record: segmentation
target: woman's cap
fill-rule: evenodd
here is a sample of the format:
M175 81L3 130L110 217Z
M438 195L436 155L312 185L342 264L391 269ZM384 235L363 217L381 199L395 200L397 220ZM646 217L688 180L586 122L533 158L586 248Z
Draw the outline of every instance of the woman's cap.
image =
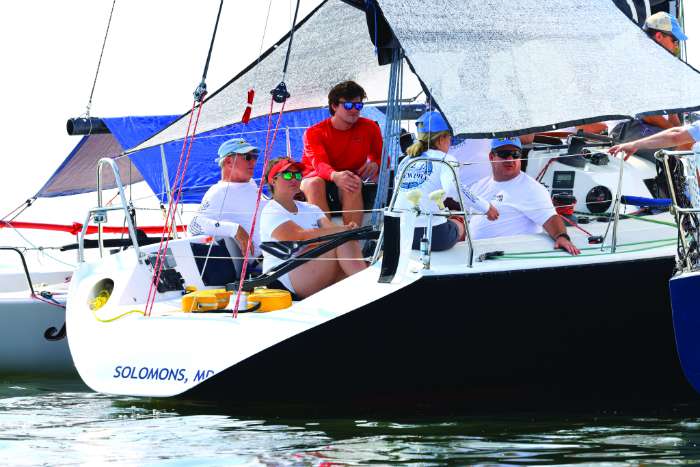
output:
M305 167L303 163L295 161L292 159L283 159L274 164L270 169L267 178L267 182L269 185L276 175L287 170L291 168L295 168L302 172Z
M429 111L420 116L415 122L416 128L418 133L436 133L444 131L451 131L449 126L443 116L438 111Z

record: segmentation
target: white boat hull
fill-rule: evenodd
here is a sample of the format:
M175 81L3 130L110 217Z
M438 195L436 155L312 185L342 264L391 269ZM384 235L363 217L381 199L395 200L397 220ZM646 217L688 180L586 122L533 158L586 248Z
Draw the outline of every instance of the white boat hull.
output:
M48 375L77 376L70 354L66 337L59 334L65 323L65 309L59 306L43 302L31 297L26 293L0 294L0 320L3 324L0 328L0 375ZM65 299L59 298L59 302L65 303Z

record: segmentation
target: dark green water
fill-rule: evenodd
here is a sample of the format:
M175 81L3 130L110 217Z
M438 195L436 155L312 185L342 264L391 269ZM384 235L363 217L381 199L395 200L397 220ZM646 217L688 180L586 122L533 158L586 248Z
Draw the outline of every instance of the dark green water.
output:
M505 465L584 464L614 465L685 464L700 463L700 406L673 406L633 413L622 411L589 411L585 413L513 413L471 416L320 418L244 417L218 407L173 404L165 407L141 399L105 396L93 393L75 382L0 380L0 465L327 465L446 465L498 464Z

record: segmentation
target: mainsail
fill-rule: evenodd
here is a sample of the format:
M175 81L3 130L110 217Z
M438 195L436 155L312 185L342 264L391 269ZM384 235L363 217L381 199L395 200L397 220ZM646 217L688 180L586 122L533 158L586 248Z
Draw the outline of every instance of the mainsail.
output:
M610 0L495 0L480 2L466 2L462 0L438 0L428 3L417 0L376 0L377 4L424 89L447 118L455 133L470 137L484 137L520 134L603 120L700 109L700 74L653 42ZM378 66L370 36L377 32L368 30L364 12L339 0L327 0L299 24L295 33L286 83L292 94L286 105L288 110L325 105L327 91L333 84L346 79L355 79L367 89L369 100L381 100L387 97L388 67ZM280 80L287 42L286 38L205 101L198 127L201 132L210 131L238 120L243 113L247 88L270 91ZM182 119L132 150L136 151L184 137L188 118ZM261 116L269 111L269 98L260 93L252 113Z
M364 12L339 0L331 0L323 3L298 24L294 36L287 75L284 79L292 95L287 101L285 111L323 107L327 104L327 91L339 81L350 79L360 82L368 94L368 101L383 101L387 98L389 68L378 66L373 46L367 32L367 25ZM205 101L197 128L199 134L208 132L240 120L246 107L246 96L249 88L254 88L257 92L251 117L266 115L270 109L270 91L280 82L289 37L285 37ZM185 137L189 112L170 127L131 151L135 151ZM421 91L414 79L414 89L416 93Z

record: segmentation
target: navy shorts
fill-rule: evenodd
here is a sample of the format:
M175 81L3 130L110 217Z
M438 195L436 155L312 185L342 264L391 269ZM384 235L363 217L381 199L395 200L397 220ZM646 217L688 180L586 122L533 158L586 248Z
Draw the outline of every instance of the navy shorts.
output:
M431 251L443 251L451 248L459 241L459 231L457 225L448 219L445 223L432 227L432 234ZM426 229L422 227L418 227L414 229L414 235L412 248L416 250L420 250L420 241L423 236Z

